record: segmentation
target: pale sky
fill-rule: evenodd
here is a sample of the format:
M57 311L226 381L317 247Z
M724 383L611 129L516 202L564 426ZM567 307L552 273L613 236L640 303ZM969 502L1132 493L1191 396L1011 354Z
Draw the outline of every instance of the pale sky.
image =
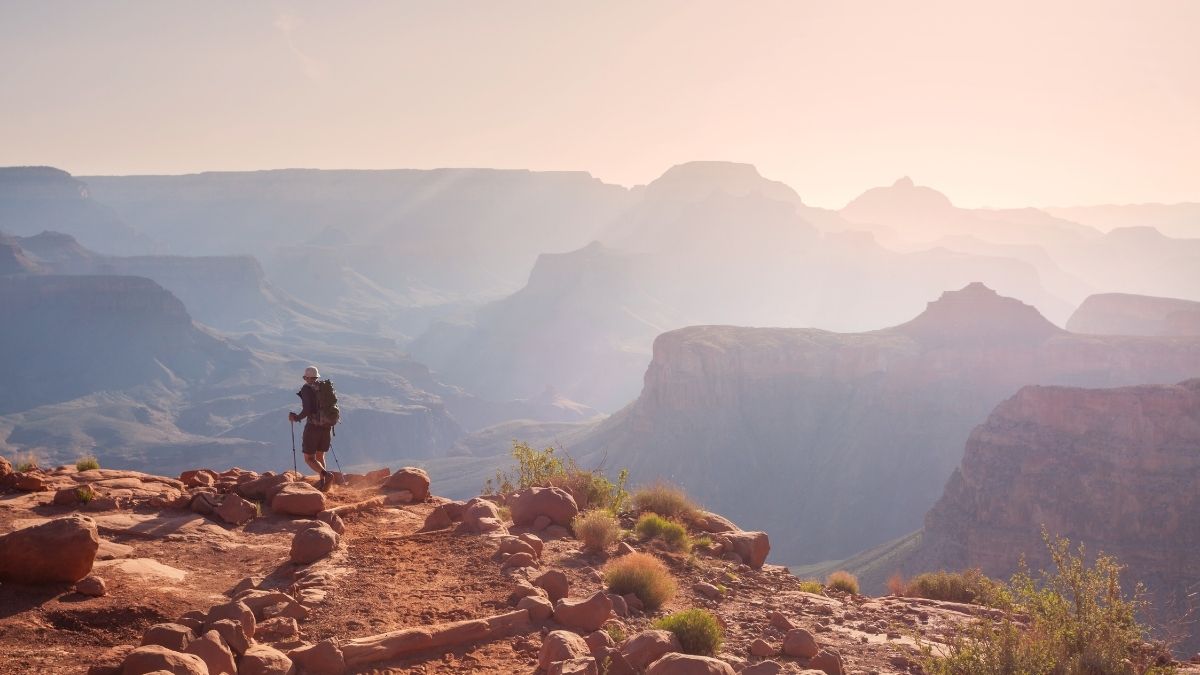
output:
M427 168L449 166L585 170L608 182L631 185L650 181L678 162L707 159L750 162L767 177L787 182L810 204L838 208L865 189L905 176L941 190L963 207L1200 201L1200 1L902 1L850 2L679 1L285 2L180 1L80 2L0 0L0 165L46 164L80 175L162 173L275 168Z

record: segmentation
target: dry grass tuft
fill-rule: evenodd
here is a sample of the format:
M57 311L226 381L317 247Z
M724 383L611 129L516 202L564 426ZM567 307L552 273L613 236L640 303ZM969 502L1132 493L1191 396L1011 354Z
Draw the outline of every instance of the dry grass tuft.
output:
M852 574L844 570L838 570L827 576L825 584L828 588L845 592L857 595L859 592L859 584L857 578Z
M621 532L620 525L616 517L606 510L600 509L595 509L578 514L571 523L577 538L583 542L585 550L593 552L601 552L619 539Z
M712 656L719 651L723 641L723 631L716 617L711 613L703 609L691 609L674 613L654 621L651 625L654 629L666 630L674 634L679 640L684 653L697 655Z
M633 593L641 600L647 610L654 611L672 598L677 593L677 584L667 567L657 558L650 554L635 552L609 562L604 569L605 581L609 591L621 595Z
M652 512L667 518L686 522L694 519L700 510L682 489L663 482L659 482L651 485L637 489L633 494L632 498L636 510L640 512Z

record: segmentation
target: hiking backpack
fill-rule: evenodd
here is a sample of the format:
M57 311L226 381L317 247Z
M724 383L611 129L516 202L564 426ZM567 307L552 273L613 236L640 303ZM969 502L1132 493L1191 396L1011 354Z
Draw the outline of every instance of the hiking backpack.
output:
M331 379L317 381L317 392L318 410L315 423L321 426L334 427L340 420L340 410L337 404L337 398Z

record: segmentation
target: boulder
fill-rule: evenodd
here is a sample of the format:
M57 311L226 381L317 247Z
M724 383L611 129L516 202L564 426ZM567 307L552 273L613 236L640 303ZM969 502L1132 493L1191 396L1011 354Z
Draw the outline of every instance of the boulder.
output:
M89 575L75 584L75 591L81 594L94 597L100 597L107 594L107 584L103 578L93 575Z
M539 557L539 553L528 543L520 538L515 536L509 536L502 539L498 551L501 553L507 553L511 554L522 553L527 553L531 558L535 558Z
M612 602L614 614L620 617L624 618L629 616L629 608L623 596L612 593L607 593L608 596Z
M194 469L180 473L179 480L187 488L198 487L212 486L216 484L218 477L216 473L208 469Z
M564 527L568 526L579 511L577 504L568 492L556 487L534 487L519 491L508 503L514 525L523 526L532 525L539 516L545 516L553 523Z
M470 500L465 504L461 519L460 530L475 533L479 533L492 530L485 530L485 524L480 521L490 520L499 523L499 514L497 506L491 501L476 497Z
M521 552L509 556L502 564L501 569L504 570L512 568L531 567L537 567L538 563L530 553Z
M735 671L729 664L715 658L675 653L670 653L657 660L645 671L647 675L736 675Z
M559 570L548 570L532 580L533 585L544 589L551 601L555 602L568 596L569 592L569 580L565 573Z
M0 457L0 488L6 488L11 486L15 481L15 475L11 464L5 457Z
M345 659L335 639L329 638L316 644L303 647L290 651L287 655L303 674L310 675L340 675L346 671Z
M225 522L234 525L241 525L254 519L258 514L259 509L255 504L248 501L235 494L228 494L223 499L220 505L213 510L213 514Z
M14 475L15 481L14 486L17 490L29 492L41 492L50 490L50 479L40 469L36 469L26 472L19 472Z
M765 532L727 532L721 534L718 539L722 541L723 546L727 545L727 549L736 554L746 564L755 569L761 569L770 550L769 538Z
M226 644L218 632L211 630L190 643L184 653L196 655L204 661L210 675L237 675L237 667L232 651Z
M450 527L455 523L462 520L465 507L465 502L449 502L438 505L427 516L420 531L431 531L443 529Z
M552 663L547 671L547 675L599 675L599 670L595 659L591 657L584 657L560 661Z
M698 529L710 533L736 532L741 530L733 522L718 514L706 511L701 511L692 519L692 524Z
M270 591L253 589L239 594L234 598L249 607L255 616L256 620L261 621L274 616L289 616L296 619L303 619L307 617L307 610L292 596L281 591Z
M265 581L265 577L258 575L246 576L238 582L230 591L235 598L239 594L246 591L258 589L261 584Z
M229 619L221 619L207 625L208 631L215 631L234 654L239 655L243 654L249 647L249 641L242 629L240 622ZM260 632L256 625L255 636Z
M720 599L723 595L722 591L715 585L705 582L698 582L692 585L692 590L705 597L714 600Z
M845 670L844 665L839 653L835 650L827 648L821 650L809 660L808 669L824 671L827 675L845 675Z
M239 675L293 675L295 671L292 660L285 654L267 645L255 644L249 648L239 661Z
M797 627L785 615L777 611L771 611L768 615L769 622L771 626L785 632L785 633Z
M196 493L191 497L190 508L193 512L203 515L212 515L220 503L220 499L216 493L211 492L200 492Z
M341 516L334 510L327 509L317 514L316 519L327 524L339 535L345 534L345 523Z
M290 473L286 473L277 475L272 472L266 472L259 477L237 484L234 490L237 494L246 499L266 502L281 486L294 480L294 476Z
M603 662L609 651L615 647L615 643L607 631L603 630L598 630L590 633L584 638L592 656L599 662Z
M533 533L525 532L518 535L518 538L531 546L534 550L537 557L541 556L543 550L544 544L543 540Z
M784 638L783 645L783 653L789 656L796 657L811 658L817 655L820 649L814 635L810 632L802 628L795 628L787 632Z
M255 639L264 642L279 642L294 639L300 633L296 618L281 616L277 616L265 620L258 624L254 635Z
M531 621L543 621L549 618L553 614L554 606L548 599L539 595L532 595L521 598L515 608L528 610Z
M326 509L326 499L324 494L311 485L305 482L290 482L283 485L271 501L272 510L276 513L284 515L313 516Z
M554 616L556 621L567 627L589 632L600 629L612 615L612 602L603 591L598 591L588 598L583 600L560 599L555 603Z
M430 480L428 475L423 469L412 467L405 467L398 470L384 481L383 488L389 490L408 490L412 495L412 502L424 502L429 496Z
M99 544L96 522L86 516L71 515L14 531L0 537L0 581L27 584L40 584L62 582L74 583L90 574Z
M778 662L771 660L766 660L754 664L747 667L740 672L740 675L779 675L784 672L783 666Z
M537 596L546 597L546 593L544 589L535 586L524 579L517 579L515 585L508 598L508 604L515 606L522 598L530 596Z
M674 633L663 630L646 630L629 637L619 648L619 652L625 663L632 667L634 672L641 672L650 665L668 653L682 651L682 645Z
M777 652L775 648L768 642L761 638L757 638L750 644L749 651L751 655L759 657L767 657L774 656Z
M180 653L158 645L146 645L134 649L124 660L121 671L122 675L145 675L159 671L165 671L175 675L208 675L208 669L204 661L196 655Z
M148 628L143 634L141 645L146 646L157 645L174 651L183 652L191 641L195 640L195 635L189 627L175 623L164 623L154 625Z
M549 632L543 640L538 656L538 664L539 668L548 670L552 663L579 658L585 658L590 656L589 649L584 639L578 635L569 631L561 630Z
M243 633L247 639L251 638L254 634L256 626L256 620L254 614L247 605L239 601L235 601L212 607L207 614L206 625L211 625L222 619L228 619L239 623Z
M326 524L318 521L318 524L300 530L293 538L290 551L290 561L299 565L309 564L327 556L337 547L339 540L338 534Z

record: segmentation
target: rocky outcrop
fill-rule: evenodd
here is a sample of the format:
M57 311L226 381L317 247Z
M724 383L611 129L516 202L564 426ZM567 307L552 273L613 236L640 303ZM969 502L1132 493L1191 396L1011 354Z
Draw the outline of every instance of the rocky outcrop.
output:
M30 584L80 581L90 573L99 544L96 523L90 518L79 516L68 516L22 529L0 536L0 581Z
M1067 324L1068 330L1079 333L1113 335L1169 336L1200 335L1200 302L1180 299L1127 294L1111 293L1089 296L1072 315Z
M959 461L969 432L999 403L1026 384L1112 385L1173 382L1200 375L1200 338L1082 336L1057 329L1031 307L974 283L961 290L945 293L917 318L896 327L867 333L841 334L818 330L698 326L665 333L657 339L642 394L634 404L609 419L571 449L578 455L630 469L633 476L661 477L680 484L702 504L740 523L753 523L771 535L772 560L790 564L839 559L916 530Z

